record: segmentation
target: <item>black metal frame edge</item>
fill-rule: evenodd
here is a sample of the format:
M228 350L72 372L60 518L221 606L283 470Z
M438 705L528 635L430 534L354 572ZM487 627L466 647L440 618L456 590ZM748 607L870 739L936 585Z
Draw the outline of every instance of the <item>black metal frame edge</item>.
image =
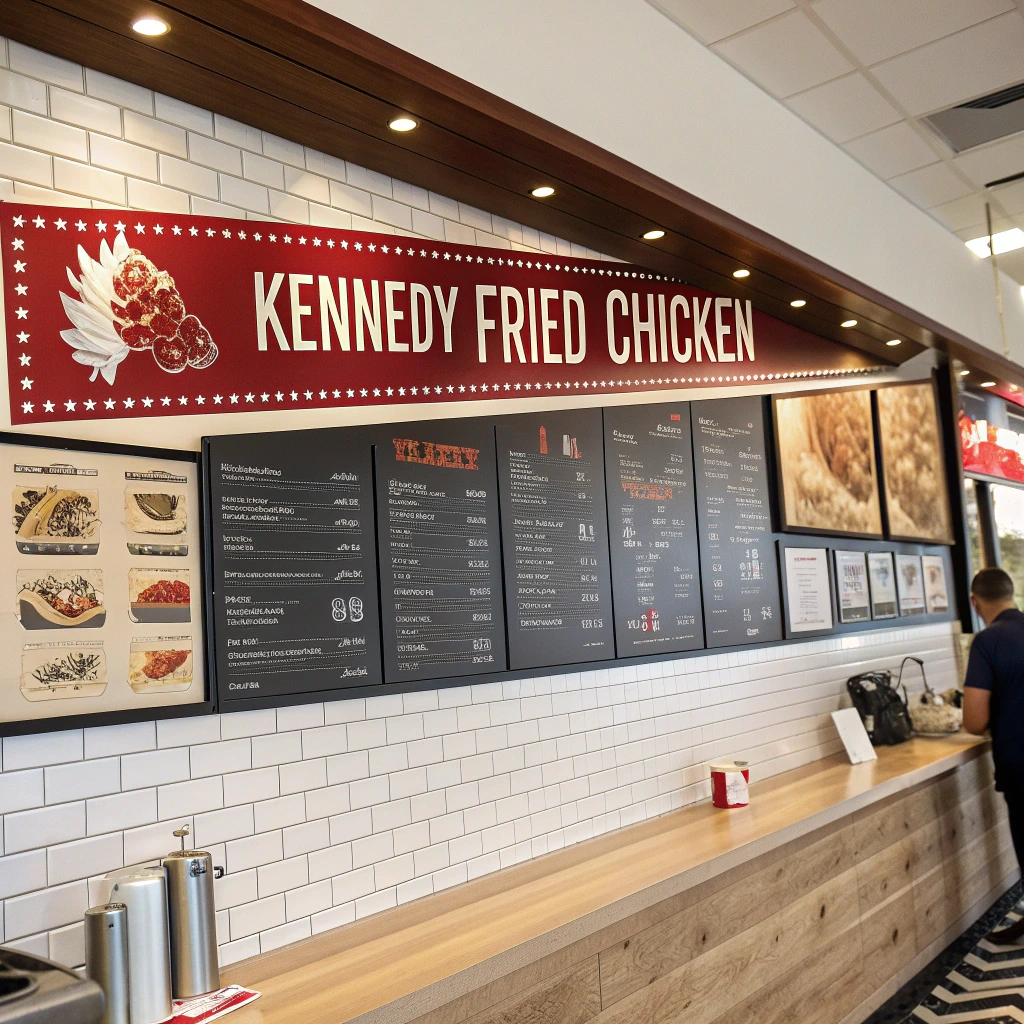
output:
M206 552L200 558L200 619L203 625L204 698L202 702L164 707L155 706L117 711L87 712L50 718L0 722L0 737L50 733L81 728L93 728L213 714L216 710L216 694L215 677L211 669L213 644L207 641L208 618L212 609L211 575L206 572ZM62 450L194 463L197 469L198 511L198 537L205 541L206 519L206 503L202 453L170 449L31 434L24 435L11 431L0 431L0 445L13 445L53 450Z

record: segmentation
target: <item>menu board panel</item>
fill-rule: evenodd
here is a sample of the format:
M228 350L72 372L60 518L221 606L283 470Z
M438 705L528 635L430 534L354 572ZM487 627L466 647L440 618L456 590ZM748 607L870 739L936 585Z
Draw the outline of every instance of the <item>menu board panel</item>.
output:
M211 526L218 691L222 706L233 701L342 690L381 683L380 649L372 477L372 439L364 429L344 429L223 436L209 439Z
M706 637L708 648L773 641L783 638L778 569L773 543L762 398L754 396L691 403L695 482Z
M615 657L612 612L601 410L571 410L522 415L499 420L496 429L510 669L518 669L571 664Z
M604 411L606 470L616 646L619 656L686 651L704 647L689 407L686 403L609 408Z
M0 493L7 496L10 519L2 563L7 583L6 610L0 613L0 641L8 655L0 672L0 723L36 721L82 715L202 704L207 700L204 656L199 476L196 458L3 444L0 448Z
M507 669L496 462L493 422L459 419L395 424L379 435L375 448L377 516L385 682L471 675Z

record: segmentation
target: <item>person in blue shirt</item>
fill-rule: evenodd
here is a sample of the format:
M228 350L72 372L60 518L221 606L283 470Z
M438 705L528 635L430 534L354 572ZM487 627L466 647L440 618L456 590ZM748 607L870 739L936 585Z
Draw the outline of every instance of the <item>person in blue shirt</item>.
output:
M964 726L969 732L980 735L990 731L996 776L996 788L1002 792L1006 801L1014 846L1019 864L1024 868L1024 615L1014 603L1014 583L1003 569L987 568L976 574L971 587L971 603L987 626L975 638L972 644L964 686ZM991 934L988 940L997 944L1013 944L1024 940L1024 922L1023 918L1012 925Z

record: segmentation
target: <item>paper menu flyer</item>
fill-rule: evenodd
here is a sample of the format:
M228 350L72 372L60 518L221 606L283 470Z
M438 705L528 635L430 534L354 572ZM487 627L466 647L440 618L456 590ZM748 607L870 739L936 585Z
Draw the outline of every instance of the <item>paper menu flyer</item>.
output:
M217 991L189 999L173 1001L173 1014L168 1024L206 1024L259 998L261 993L235 985L231 985Z

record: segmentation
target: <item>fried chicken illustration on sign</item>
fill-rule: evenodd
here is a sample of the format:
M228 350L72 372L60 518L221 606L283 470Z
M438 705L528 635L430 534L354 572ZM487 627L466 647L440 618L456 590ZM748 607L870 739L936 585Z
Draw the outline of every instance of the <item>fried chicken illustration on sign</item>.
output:
M92 369L91 381L101 375L110 384L114 383L117 366L132 352L150 351L161 369L174 374L187 368L203 369L213 364L219 352L209 332L195 315L186 312L185 304L170 274L160 269L139 250L130 248L123 234L118 234L111 249L106 240L101 243L98 261L91 258L82 246L78 246L79 276L67 267L68 280L79 298L72 298L61 291L61 301L73 328L61 332L62 339L75 350L71 358Z

